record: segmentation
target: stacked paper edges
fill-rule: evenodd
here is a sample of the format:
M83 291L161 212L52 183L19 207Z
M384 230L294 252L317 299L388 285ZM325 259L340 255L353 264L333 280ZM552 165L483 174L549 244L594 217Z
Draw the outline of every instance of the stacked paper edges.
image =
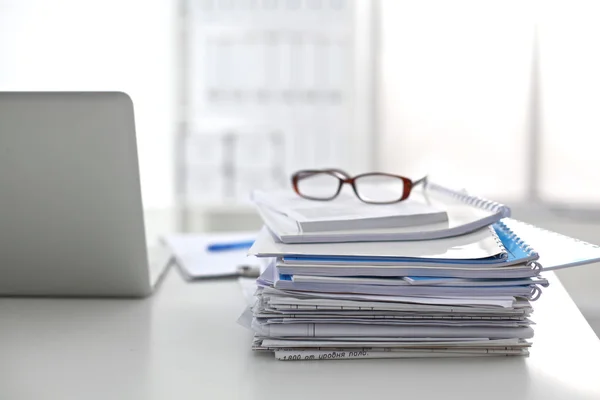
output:
M495 356L523 356L529 354L534 323L529 318L533 310L531 304L541 293L540 286L547 286L547 281L539 276L538 255L513 232L509 226L519 222L507 219L487 228L459 237L417 242L379 242L344 244L282 244L264 229L250 252L260 257L272 257L269 266L258 280L257 301L245 321L255 332L253 350L272 351L279 360L428 357Z

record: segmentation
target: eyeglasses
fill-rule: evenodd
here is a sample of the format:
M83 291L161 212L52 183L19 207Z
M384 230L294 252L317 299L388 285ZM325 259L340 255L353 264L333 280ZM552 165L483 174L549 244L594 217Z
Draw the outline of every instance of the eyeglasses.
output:
M292 175L292 183L294 191L300 196L310 200L327 201L335 198L340 194L343 184L350 184L357 197L363 202L373 204L391 204L406 200L414 187L420 184L426 184L427 176L415 181L402 176L379 172L365 173L352 177L344 171L337 169L325 169L321 170L301 170Z

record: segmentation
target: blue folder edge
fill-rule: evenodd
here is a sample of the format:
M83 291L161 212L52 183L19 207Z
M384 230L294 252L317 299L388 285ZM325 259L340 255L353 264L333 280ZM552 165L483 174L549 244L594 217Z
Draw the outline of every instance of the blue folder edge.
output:
M477 286L476 288L513 288L526 287L530 287L535 284L532 280L532 283L530 284L513 285L507 286L490 285L484 286ZM279 274L279 280L284 281L293 281L293 275L283 274ZM458 288L456 287L465 288L473 288L469 286L460 285L460 283L455 284L457 285L451 286L439 286L440 288L444 287L449 288ZM414 288L421 286L404 286Z

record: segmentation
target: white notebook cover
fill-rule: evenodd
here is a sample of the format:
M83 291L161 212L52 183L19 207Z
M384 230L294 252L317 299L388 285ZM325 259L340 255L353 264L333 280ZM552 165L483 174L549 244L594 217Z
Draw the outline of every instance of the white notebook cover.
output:
M269 210L294 223L297 231L306 234L333 230L343 232L348 230L394 228L416 226L437 223L446 223L448 219L445 208L432 205L420 196L412 196L403 201L390 204L369 204L362 201L353 193L349 190L343 191L332 201L314 201L303 198L288 189L281 189L268 191L256 190L252 192L252 201L258 206Z
M486 227L461 236L431 240L417 241L393 242L388 241L380 242L321 243L312 243L290 244L279 242L268 230L263 228L254 244L248 253L261 257L277 257L294 255L299 256L344 256L417 258L438 259L479 259L491 257L506 258L506 250L492 227Z
M446 222L398 228L372 229L346 231L302 232L295 221L265 206L257 205L257 209L264 222L275 235L284 243L328 243L337 242L415 240L435 239L456 236L475 231L496 222L502 218L510 216L510 209L505 205L472 195L462 191L453 190L437 184L429 182L424 189L415 189L411 196L415 200L428 203L435 208L446 210L448 218Z

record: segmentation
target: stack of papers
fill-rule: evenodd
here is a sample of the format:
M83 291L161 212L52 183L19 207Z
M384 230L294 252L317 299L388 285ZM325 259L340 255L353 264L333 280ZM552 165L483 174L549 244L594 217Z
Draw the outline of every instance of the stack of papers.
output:
M550 232L507 217L492 224L459 236L419 241L386 241L314 243L284 243L268 224L258 236L249 254L268 260L268 267L257 280L256 302L240 317L240 323L254 331L253 350L272 353L280 360L321 360L366 358L527 356L532 342L535 323L531 317L534 303L549 282L540 275L544 270L584 264L600 260L600 247Z
M527 355L533 333L529 317L532 311L529 301L508 296L469 298L398 296L381 296L346 294L329 297L295 291L276 290L267 281L263 281L251 326L255 333L253 348L260 351L272 351L277 359L288 360L351 358L372 358L478 355Z

